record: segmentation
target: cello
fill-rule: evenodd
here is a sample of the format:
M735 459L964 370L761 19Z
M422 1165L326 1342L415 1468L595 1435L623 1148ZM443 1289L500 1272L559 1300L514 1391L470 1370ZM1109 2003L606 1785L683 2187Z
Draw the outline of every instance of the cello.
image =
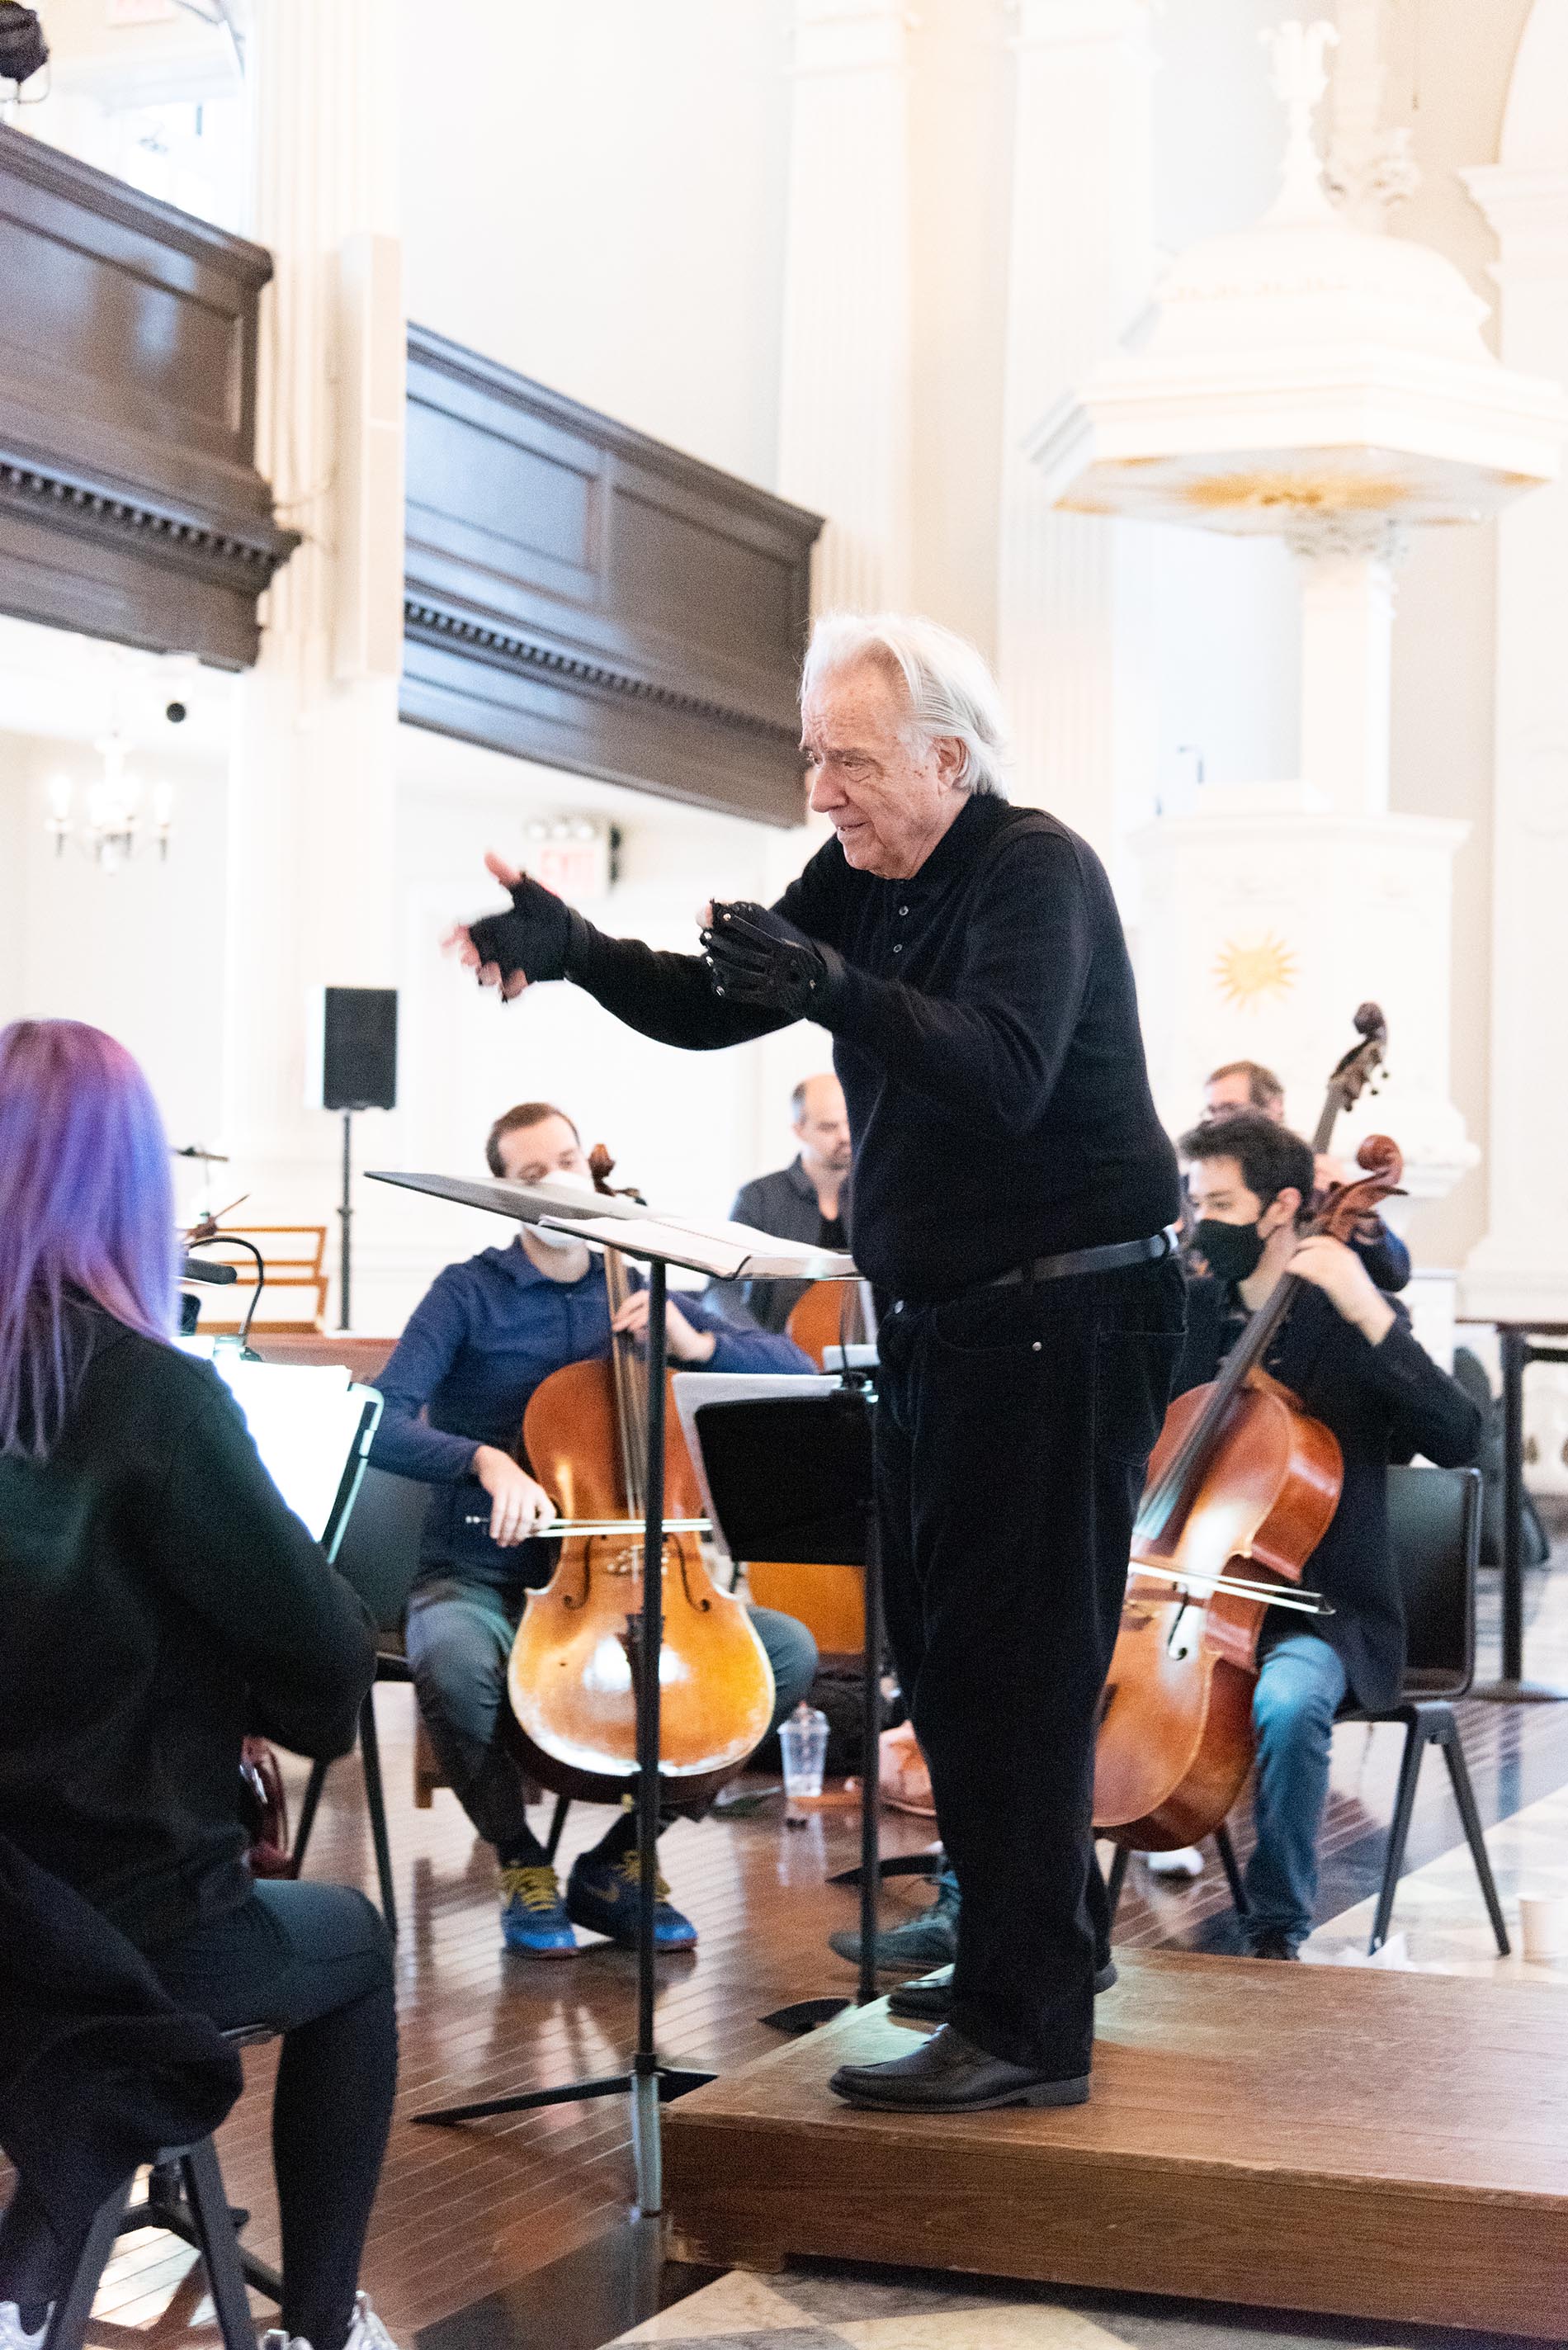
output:
M1136 1851L1172 1850L1199 1842L1224 1822L1251 1770L1254 1743L1251 1711L1259 1636L1271 1606L1321 1616L1324 1604L1300 1590L1303 1569L1334 1518L1344 1470L1337 1439L1262 1366L1303 1283L1288 1273L1251 1318L1214 1380L1171 1403L1151 1460L1132 1536L1130 1576L1102 1706L1096 1748L1094 1818L1096 1833ZM1399 1188L1402 1155L1388 1137L1369 1136L1357 1153L1366 1178L1335 1187L1302 1232L1348 1241L1360 1221Z
M826 1348L876 1343L876 1324L867 1281L811 1282L791 1309L785 1326L786 1335L822 1367Z
M563 1533L562 1552L548 1585L528 1596L508 1663L508 1693L524 1767L552 1792L594 1802L618 1802L636 1781L638 1638L643 1589L642 1514L645 1506L647 1370L636 1340L612 1325L631 1290L625 1258L607 1249L603 1261L612 1324L611 1356L565 1366L543 1381L527 1403L523 1431L525 1459L564 1521L614 1524L613 1533ZM742 1602L712 1583L693 1533L667 1533L663 1551L663 1632L660 1670L660 1781L684 1803L704 1803L739 1769L767 1731L775 1698L771 1666ZM665 1488L667 1519L696 1519L704 1505L675 1412L666 1414ZM589 1156L597 1190L607 1194L613 1161L601 1143Z

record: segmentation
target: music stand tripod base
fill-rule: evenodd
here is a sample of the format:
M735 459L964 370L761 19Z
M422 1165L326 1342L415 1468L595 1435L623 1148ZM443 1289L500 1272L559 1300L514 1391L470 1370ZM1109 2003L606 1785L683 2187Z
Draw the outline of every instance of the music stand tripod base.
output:
M636 1677L638 1763L636 1802L641 1877L638 1950L639 2029L636 2051L628 2070L551 2087L417 2114L414 2121L446 2126L630 2093L637 2210L643 2217L656 2216L663 2206L659 2106L716 2077L709 2073L667 2065L654 2044L655 1964L654 1918L659 1824L659 1662L662 1642L662 1579L667 1348L667 1262L639 1247L632 1253L649 1263L647 1482L639 1672Z

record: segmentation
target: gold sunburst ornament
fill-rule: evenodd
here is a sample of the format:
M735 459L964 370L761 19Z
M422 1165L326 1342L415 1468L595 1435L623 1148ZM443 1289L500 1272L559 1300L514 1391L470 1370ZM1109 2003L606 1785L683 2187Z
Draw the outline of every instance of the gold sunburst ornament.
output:
M1296 959L1282 940L1272 932L1256 942L1245 945L1234 941L1227 941L1218 957L1212 973L1220 992L1228 1003L1241 1009L1257 1009L1267 998L1286 996L1296 982Z

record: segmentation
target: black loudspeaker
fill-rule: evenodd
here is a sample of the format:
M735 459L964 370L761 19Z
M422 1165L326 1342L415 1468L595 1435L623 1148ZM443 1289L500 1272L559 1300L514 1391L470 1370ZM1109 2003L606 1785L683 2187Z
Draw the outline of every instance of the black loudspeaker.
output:
M396 989L325 987L318 994L318 1037L312 1040L308 1098L311 1104L330 1110L392 1109L396 1105L398 997Z

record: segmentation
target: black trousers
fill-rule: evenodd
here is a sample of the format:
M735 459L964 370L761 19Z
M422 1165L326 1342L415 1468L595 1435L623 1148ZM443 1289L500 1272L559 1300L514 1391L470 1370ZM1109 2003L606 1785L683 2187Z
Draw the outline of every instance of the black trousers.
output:
M940 1829L961 1892L952 2022L965 2037L990 2053L1066 2079L1089 2070L1093 2038L1093 1976L1106 1919L1092 1842L1093 1770L1098 1705L1119 1626L1132 1521L1177 1363L1183 1323L1183 1283L1169 1258L1106 1274L975 1292L934 1306L905 1302L882 1314L876 1460L888 1635L908 1703L930 1769Z
M353 2316L359 2263L389 2126L398 2069L392 1950L380 1915L361 1894L346 1887L317 1882L259 1882L244 1904L147 1955L177 2005L207 2015L223 2030L266 2022L283 2034L273 2106L273 2145L281 2226L284 2281L283 2326L319 2350L340 2350ZM16 2300L32 2314L65 2289L81 2247L56 2245L36 2197L20 2184L0 2221L0 2300Z

